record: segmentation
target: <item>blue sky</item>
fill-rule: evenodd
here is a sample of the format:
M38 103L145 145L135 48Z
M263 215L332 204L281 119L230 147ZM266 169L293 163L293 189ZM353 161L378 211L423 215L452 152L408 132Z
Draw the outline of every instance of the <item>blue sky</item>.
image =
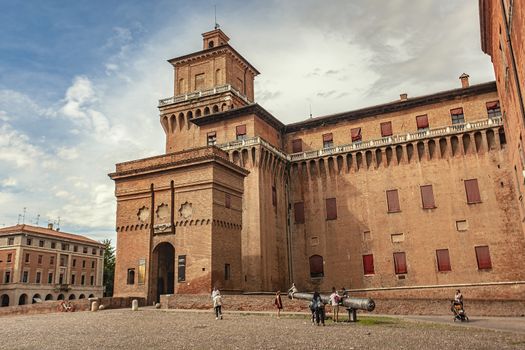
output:
M84 234L96 239L114 238L115 214L114 186L107 176L117 162L159 154L164 151L163 132L158 119L157 100L172 95L173 74L167 59L202 49L200 34L213 28L213 7L217 6L218 23L231 39L230 43L262 73L256 80L256 100L286 124L308 118L310 104L315 117L399 99L399 93L407 92L409 97L459 87L459 75L464 72L471 74L471 84L494 80L489 58L480 51L478 10L476 1L390 0L335 1L325 2L312 0L276 1L10 1L0 0L0 226L15 224L26 206L26 223L35 223L38 213L40 226L60 218L62 230Z

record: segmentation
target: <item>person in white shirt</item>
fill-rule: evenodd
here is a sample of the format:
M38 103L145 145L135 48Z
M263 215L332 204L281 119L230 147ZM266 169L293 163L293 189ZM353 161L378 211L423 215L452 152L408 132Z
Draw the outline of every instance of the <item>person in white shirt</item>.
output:
M333 320L334 322L338 322L339 305L340 297L334 286L332 289L332 293L330 296L330 303L332 307L333 316Z

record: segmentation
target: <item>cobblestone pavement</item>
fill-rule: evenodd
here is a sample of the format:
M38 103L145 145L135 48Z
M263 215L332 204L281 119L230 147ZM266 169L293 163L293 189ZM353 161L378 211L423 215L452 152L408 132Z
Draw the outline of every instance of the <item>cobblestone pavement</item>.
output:
M359 323L333 323L329 320L324 327L313 326L306 314L288 314L278 319L274 316L259 314L225 313L224 320L216 320L211 311L206 312L142 309L136 312L122 309L97 312L62 313L5 317L0 318L0 349L142 349L294 349L436 349L455 349L459 348L482 349L525 349L525 334L494 331L472 328L459 327L454 324L441 324L384 317L361 317Z

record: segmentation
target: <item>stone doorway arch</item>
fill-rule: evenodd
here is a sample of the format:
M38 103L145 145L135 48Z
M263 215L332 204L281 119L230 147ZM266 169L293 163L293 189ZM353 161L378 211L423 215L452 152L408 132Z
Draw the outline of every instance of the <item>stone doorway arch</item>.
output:
M175 249L171 243L163 242L156 246L153 251L153 265L151 283L150 288L151 286L152 296L155 298L156 302L160 302L160 294L173 294L175 289L175 276L174 272L175 268Z

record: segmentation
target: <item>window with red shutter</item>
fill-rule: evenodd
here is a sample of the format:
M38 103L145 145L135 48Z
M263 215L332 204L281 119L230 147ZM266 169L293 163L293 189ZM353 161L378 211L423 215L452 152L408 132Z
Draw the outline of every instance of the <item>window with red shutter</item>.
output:
M329 198L327 199L326 200L326 220L332 220L337 219L337 211L336 198Z
M236 126L236 140L244 140L246 137L246 125L244 124L242 125Z
M333 134L331 133L327 133L329 134L324 134L322 135L323 141L323 148L328 148L333 147Z
M428 116L426 115L419 115L421 116L416 116L416 122L418 130L427 129L429 128Z
M486 105L488 116L489 118L493 118L500 117L501 115L501 110L500 106L499 101L493 101L491 102L487 102Z
M294 203L294 209L295 223L297 224L301 224L305 222L304 211L304 203L302 202L296 202L298 203Z
M438 264L438 271L451 271L450 261L449 257L449 253L448 249L438 249L440 250L436 250L437 266Z
M225 194L225 207L227 208L231 208L231 198L230 194L226 193Z
M357 127L359 128L352 128L351 131L351 136L352 142L358 142L362 141L361 127Z
M324 277L323 257L319 255L314 255L309 258L310 272L310 276L311 278L315 278Z
M395 273L398 274L406 274L407 272L406 260L405 253L403 252L398 252L393 254L394 260Z
M400 211L400 207L399 203L398 192L397 190L388 190L386 191L387 203L388 211L389 213L398 212Z
M294 153L298 153L302 152L302 139L295 139L293 140L292 141L292 152Z
M478 184L477 179L470 179L464 181L466 193L467 201L468 204L480 203L481 199Z
M461 124L465 122L464 117L463 108L456 108L450 110L452 124Z
M490 255L489 248L488 246L476 246L475 249L478 267L478 269L482 270L483 269L490 269L492 268Z
M380 124L381 132L381 136L384 137L390 136L393 134L392 129L392 123L390 122L384 122Z
M425 185L420 187L421 196L422 200L422 205L424 209L429 209L436 208L433 194L433 190L432 185Z
M375 273L374 269L373 254L369 254L367 255L363 255L363 264L364 274L366 275L370 275Z

